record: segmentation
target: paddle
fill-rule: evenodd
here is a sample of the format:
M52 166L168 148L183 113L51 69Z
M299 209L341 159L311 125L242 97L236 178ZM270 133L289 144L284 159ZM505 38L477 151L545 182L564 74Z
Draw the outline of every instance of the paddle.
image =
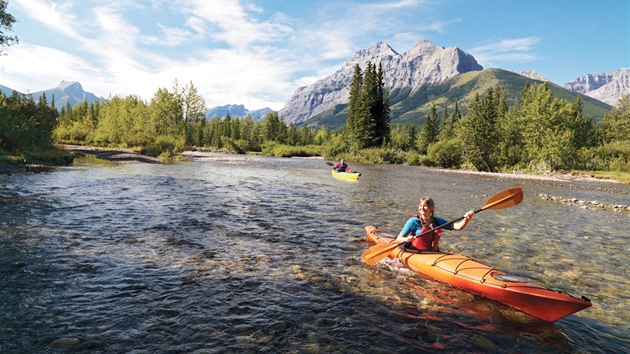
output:
M486 201L486 204L480 209L473 212L478 213L484 210L489 209L497 210L514 206L519 204L523 198L523 192L521 188L510 188L494 195ZM406 242L396 244L388 243L379 244L371 247L362 254L362 258L366 264L371 265L377 263L387 257L391 250ZM416 238L464 219L464 217L460 218L449 222L422 233L413 237Z

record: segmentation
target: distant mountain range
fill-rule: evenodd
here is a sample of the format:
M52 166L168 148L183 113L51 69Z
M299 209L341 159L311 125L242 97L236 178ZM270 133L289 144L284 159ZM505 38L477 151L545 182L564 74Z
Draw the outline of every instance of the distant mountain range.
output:
M600 74L590 74L582 76L571 82L564 85L567 89L587 95L613 106L617 105L619 100L622 96L630 94L630 68L624 68L612 72Z
M435 46L429 41L425 40L418 43L410 50L402 54L398 53L385 42L380 42L369 48L358 51L351 58L347 60L337 72L306 87L299 88L279 112L286 122L301 123L330 110L335 110L338 105L348 104L349 88L353 78L354 68L358 64L361 69L365 71L368 62L375 64L382 64L385 87L391 91L408 89L412 92L425 85L435 85L455 76L466 72L482 70L482 66L478 64L474 57L456 47L447 48Z
M473 56L455 47L446 48L437 46L425 40L418 43L410 50L400 55L383 41L369 48L358 51L344 63L337 72L308 86L297 89L291 98L278 113L287 122L302 123L312 126L326 126L333 128L343 125L347 116L348 89L352 80L354 66L358 63L364 71L368 61L374 64L382 63L385 85L390 91L391 122L423 124L433 102L441 109L445 106L452 110L456 101L464 113L474 93L483 94L487 89L498 84L505 87L507 97L515 103L526 82L535 83L547 82L556 97L565 98L571 102L577 98L577 92L583 95L585 113L596 122L624 95L630 94L630 81L627 69L622 69L609 74L591 75L577 79L575 84L569 83L562 87L553 83L535 71L523 71L519 73L498 69L482 69Z
M85 91L80 83L75 81L62 81L56 88L35 92L30 94L36 102L45 94L48 103L50 104L54 98L55 106L60 109L68 103L73 107L79 102L85 100L90 104L100 99L92 93ZM268 112L276 112L269 108L265 108L251 111L246 109L243 105L227 105L223 106L218 106L207 109L206 116L209 120L216 116L224 118L229 111L232 117L245 117L248 115L257 120L261 120ZM13 89L0 84L0 91L5 95L9 97L13 94ZM21 96L25 93L18 92Z
M501 85L505 90L508 105L513 105L518 101L521 92L527 83L534 84L539 84L544 81L531 79L513 72L500 69L487 69L480 71L472 71L452 77L438 84L430 85L424 85L413 91L409 88L395 89L390 92L390 117L392 123L411 124L424 124L434 102L439 110L438 114L440 118L445 105L452 114L456 102L461 113L465 115L475 93L484 94L487 89ZM343 103L316 115L304 123L309 126L326 126L332 129L338 128L344 125L347 115L347 103ZM587 96L582 96L584 113L597 122L601 120L606 112L613 108L609 105ZM548 85L554 96L572 102L578 97L578 93L571 91L549 82Z
M79 102L85 100L90 104L99 99L97 96L92 93L84 91L84 90L80 83L75 81L62 81L57 87L42 91L31 93L31 94L36 103L44 93L46 98L46 99L49 104L54 100L55 105L58 109L69 103L73 107ZM0 89L5 95L10 96L13 94L13 89L0 85ZM24 95L24 93L18 92L19 94Z
M298 88L278 113L285 122L313 126L327 126L333 129L344 125L347 114L348 92L356 63L364 70L368 62L382 64L385 84L390 94L391 117L392 123L423 123L433 102L442 110L445 105L451 110L456 101L463 114L475 92L482 95L488 88L500 85L505 88L508 99L515 102L525 84L547 82L556 97L574 101L578 93L583 95L584 113L598 122L608 110L617 105L620 98L630 94L630 69L620 69L609 73L584 75L562 86L553 83L535 71L522 71L517 73L500 69L484 69L473 56L456 47L443 48L423 39L408 51L400 55L385 42L380 42L369 48L357 51L335 73L308 86ZM99 99L96 95L85 91L78 81L62 81L56 88L30 93L36 101L45 93L48 103L54 98L56 107L60 108L69 103L72 107L84 99L91 103ZM216 116L224 118L228 111L232 117L244 117L248 115L258 120L274 110L267 108L249 111L240 103L209 108L206 113L209 120ZM11 97L13 89L0 84L0 92Z
M269 108L265 108L251 111L245 108L244 105L226 105L222 106L218 106L214 107L208 109L206 116L211 119L217 116L224 119L229 111L230 116L234 118L237 117L241 118L245 117L249 115L251 117L255 120L261 120L267 113L276 112Z

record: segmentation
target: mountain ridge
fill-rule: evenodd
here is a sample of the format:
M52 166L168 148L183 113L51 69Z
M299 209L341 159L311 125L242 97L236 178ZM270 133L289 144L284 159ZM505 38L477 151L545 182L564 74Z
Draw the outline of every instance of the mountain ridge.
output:
M298 88L282 109L278 113L288 123L301 123L339 104L344 104L348 102L349 87L352 81L355 65L359 65L361 70L365 70L368 62L382 65L385 86L390 90L400 88L411 87L412 91L425 84L436 84L461 73L484 69L477 62L473 56L456 47L447 47L436 46L427 40L423 40L401 55L382 40L369 48L358 50L335 73L308 86Z
M431 85L427 84L412 92L409 88L397 89L390 92L390 113L391 123L410 124L424 124L434 102L439 110L440 118L445 106L451 114L456 102L461 113L465 115L475 93L482 95L490 88L501 86L505 89L508 105L514 105L520 97L520 93L526 84L542 84L544 81L529 78L508 70L491 68L480 71L473 71L455 76L439 84ZM345 123L347 115L347 104L339 104L311 118L302 124L313 127L324 126L334 129L342 127ZM605 103L584 95L582 97L584 114L590 117L595 122L599 122L607 111L613 108ZM551 82L546 82L555 97L573 102L579 94L564 88Z
M244 105L240 104L227 104L229 105L217 106L211 107L206 110L206 115L209 120L217 116L224 119L229 111L230 117L236 117L243 118L247 116L251 117L255 120L260 120L268 113L273 112L277 112L268 107L260 109L254 110L250 110L246 109Z
M616 106L620 98L626 95L630 95L630 68L623 68L611 72L596 74L589 74L578 77L577 79L564 85L564 87L575 92L578 92L606 103L612 106Z
M288 123L304 122L320 115L340 114L348 99L349 88L356 63L363 71L367 62L382 63L387 89L399 96L404 95L411 97L417 90L436 92L426 86L437 85L453 77L470 72L483 70L474 57L456 47L435 46L429 40L422 40L402 55L382 40L371 47L356 51L342 66L338 71L310 85L298 88L278 114ZM583 75L561 87L566 89L600 101L614 107L622 96L630 94L630 68L623 68L608 73ZM99 99L96 95L85 91L79 82L63 80L56 88L30 93L36 101L45 93L49 104L54 97L56 107L62 107L68 103L73 106L80 101L86 99L91 103ZM255 110L248 110L240 103L209 108L206 113L209 119L217 115L223 118L229 109L231 116L238 117L250 116L260 119L267 113L276 111L266 108ZM541 82L557 85L535 71L527 70L515 74ZM0 91L10 97L14 90L0 84Z

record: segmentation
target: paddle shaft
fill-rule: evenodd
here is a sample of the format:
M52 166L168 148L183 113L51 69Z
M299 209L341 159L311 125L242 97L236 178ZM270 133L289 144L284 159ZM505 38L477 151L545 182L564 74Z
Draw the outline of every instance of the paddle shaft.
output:
M420 234L414 236L413 238L416 238L424 235L434 231L445 227L460 221L464 219L466 217L464 216L457 219L438 226L431 229ZM485 205L481 208L473 212L476 214L486 209L492 208L494 206L502 203L507 200L512 198L514 196L510 195L506 197L492 203ZM403 242L398 245L405 243L407 242Z

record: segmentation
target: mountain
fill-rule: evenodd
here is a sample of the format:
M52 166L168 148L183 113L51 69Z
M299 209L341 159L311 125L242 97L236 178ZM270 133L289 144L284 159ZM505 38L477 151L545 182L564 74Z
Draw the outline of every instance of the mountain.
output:
M13 89L10 88L3 85L0 85L0 92L6 96L9 97L11 97L13 93Z
M551 81L545 77L541 75L537 72L532 70L528 70L524 71L518 72L519 75L532 79L540 81L544 81L546 82Z
M83 100L87 100L87 103L90 104L99 99L97 96L92 93L85 91L80 83L76 81L62 81L56 88L35 92L31 94L36 102L44 93L47 101L50 104L53 98L56 107L60 108L64 106L68 103L74 107L79 102Z
M241 118L249 115L255 120L261 120L267 113L276 112L269 108L265 108L251 111L245 108L244 105L226 105L222 106L217 106L207 109L206 116L210 119L215 118L213 117L218 116L223 119L229 111L231 117L237 117Z
M473 71L455 76L437 84L426 84L413 91L410 87L390 90L390 113L391 123L412 124L424 124L432 106L435 102L440 118L445 105L452 114L456 101L462 115L465 115L475 93L484 94L488 88L493 88L499 85L504 88L509 107L517 103L521 92L527 83L532 84L544 83L509 71L499 69L486 69L482 71ZM347 103L334 106L308 120L305 124L309 126L326 126L332 129L342 127L345 123L347 116ZM595 122L599 122L612 107L602 102L587 96L583 96L583 112ZM555 97L573 102L577 99L578 93L572 91L547 81L548 86Z
M368 62L375 64L382 64L385 87L391 90L402 90L409 89L411 93L424 86L437 84L462 73L483 70L473 56L455 47L446 48L434 45L428 40L420 41L411 49L403 54L399 54L386 43L382 41L371 47L357 52L343 64L342 68L329 77L319 80L311 85L299 88L279 112L280 116L288 123L301 123L339 105L348 104L349 87L352 81L355 65L359 63L360 69L365 70Z
M62 81L56 88L30 93L36 103L44 93L48 104L51 104L53 98L56 107L60 108L64 106L68 103L73 107L80 101L87 99L88 105L100 99L92 93L84 91L80 83L75 81ZM14 90L6 86L0 85L0 91L8 97L10 97ZM21 95L25 95L23 93L17 92Z
M606 103L612 106L616 106L622 96L630 94L630 68L624 68L612 72L600 74L588 74L580 77L575 80L564 85L567 89L578 92Z

